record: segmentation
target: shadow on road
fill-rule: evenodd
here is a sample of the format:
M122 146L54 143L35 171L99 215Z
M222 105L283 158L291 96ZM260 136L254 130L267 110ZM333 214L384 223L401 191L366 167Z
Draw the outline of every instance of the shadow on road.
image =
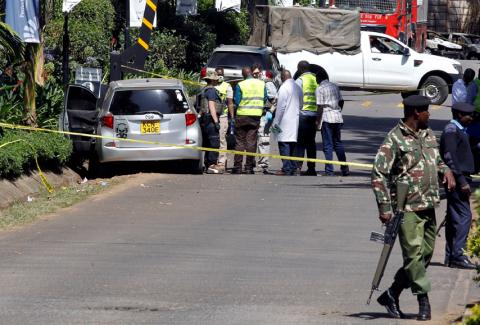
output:
M370 189L372 187L371 186L370 182L359 182L357 183L348 183L330 184L332 183L324 184L294 184L288 183L282 184L282 186L305 187L321 188L338 189L366 188Z
M383 318L391 320L393 320L387 313L369 312L363 312L361 313L357 313L346 315L344 315L348 317L359 318L365 320L371 320ZM418 316L415 314L405 314L405 319L414 319Z
M357 161L371 163L378 149L388 132L399 122L399 118L381 118L344 115L344 124L343 131L349 133L348 139L343 140L347 157L349 153L361 154L364 158L358 158ZM438 120L430 119L430 126L438 136L443 129L447 121L443 120ZM317 144L320 151L322 149L321 144Z

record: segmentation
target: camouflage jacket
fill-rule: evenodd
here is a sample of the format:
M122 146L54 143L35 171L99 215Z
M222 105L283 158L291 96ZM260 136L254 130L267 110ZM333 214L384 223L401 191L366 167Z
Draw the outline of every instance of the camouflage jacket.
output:
M388 133L375 158L371 180L380 213L393 213L392 206L396 206L396 182L408 184L408 190L404 210L409 212L434 208L439 202L439 190L438 173L445 174L449 169L441 159L436 138L431 129L422 130L415 132L406 126L402 121Z

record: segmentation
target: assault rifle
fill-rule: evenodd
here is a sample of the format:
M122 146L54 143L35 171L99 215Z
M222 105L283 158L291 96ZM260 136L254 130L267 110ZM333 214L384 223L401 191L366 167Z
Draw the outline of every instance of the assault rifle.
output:
M371 291L366 305L369 305L374 291L378 289L395 242L403 220L404 214L404 207L409 185L401 183L397 183L397 207L394 215L386 224L386 228L384 234L372 231L370 239L372 241L379 242L384 244L372 283Z

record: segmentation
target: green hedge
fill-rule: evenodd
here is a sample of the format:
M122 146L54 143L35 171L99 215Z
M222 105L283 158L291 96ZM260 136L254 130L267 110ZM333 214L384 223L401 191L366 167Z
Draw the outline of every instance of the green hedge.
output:
M467 243L467 252L470 256L475 257L480 257L480 220L474 220L472 229L470 231L469 237ZM464 319L462 323L466 325L480 325L480 304L476 304L470 311L471 315ZM474 203L476 211L480 216L480 190L477 190L474 195ZM473 279L479 283L480 279L478 275L479 272L477 270L477 276Z
M0 135L0 145L20 139L25 139L35 150L34 154L31 147L23 141L14 143L0 148L0 178L11 178L16 177L22 174L36 169L34 157L36 152L39 163L42 168L55 169L65 164L68 160L72 151L72 145L70 141L60 134L55 134L36 132L30 132L15 130L3 130L3 135Z

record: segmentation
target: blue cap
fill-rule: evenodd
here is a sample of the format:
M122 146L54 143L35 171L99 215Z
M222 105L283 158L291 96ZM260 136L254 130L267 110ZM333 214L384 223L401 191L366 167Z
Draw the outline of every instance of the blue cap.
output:
M475 109L473 105L466 103L460 102L452 105L452 110L455 110L462 113L471 114L473 113Z

